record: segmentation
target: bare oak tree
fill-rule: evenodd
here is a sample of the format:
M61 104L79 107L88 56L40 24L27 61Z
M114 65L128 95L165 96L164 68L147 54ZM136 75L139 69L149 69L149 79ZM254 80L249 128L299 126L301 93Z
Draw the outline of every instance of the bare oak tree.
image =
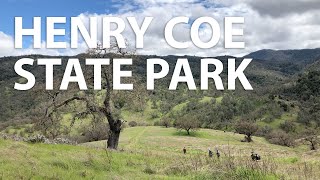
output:
M315 128L307 128L303 133L303 138L304 136L303 140L309 143L310 147L310 150L316 150L318 145L320 142L319 133L319 129Z
M117 149L118 147L119 140L124 121L120 119L121 115L121 110L125 103L121 103L117 97L119 97L121 93L129 93L131 92L117 91L113 90L113 67L112 65L115 58L121 58L125 57L132 58L134 57L134 51L126 49L119 48L117 44L113 43L110 49L103 48L99 43L96 49L88 49L88 53L82 54L83 58L106 58L110 59L110 65L102 67L102 90L97 92L90 90L84 91L80 93L76 93L73 97L66 99L62 102L58 104L54 105L54 109L58 109L65 106L69 105L77 101L84 103L85 107L82 112L81 110L75 114L73 119L82 118L89 116L101 116L107 119L109 128L108 135L107 143L106 147L109 149ZM91 77L86 77L87 80L92 80L94 76L89 76ZM128 97L126 101L130 101Z
M45 85L43 84L39 84L41 85L36 86L33 96L34 99L42 101L42 103L37 106L32 112L32 118L34 122L34 128L42 133L45 137L53 139L57 138L59 136L67 131L68 131L67 127L63 126L61 122L62 118L62 113L58 110L57 106L64 98L63 94L61 91L57 90L45 90ZM53 82L56 86L59 83L56 81Z

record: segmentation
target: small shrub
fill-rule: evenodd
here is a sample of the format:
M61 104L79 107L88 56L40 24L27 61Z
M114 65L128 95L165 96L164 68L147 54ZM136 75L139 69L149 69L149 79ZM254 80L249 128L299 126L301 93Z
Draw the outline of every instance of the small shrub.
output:
M48 142L48 140L45 136L38 134L37 135L30 137L26 139L26 142L33 143L43 143Z
M53 140L52 143L57 144L67 144L72 145L77 144L77 143L69 139L65 138L57 138Z
M160 121L155 121L153 125L156 126L161 126L161 125Z
M32 134L34 132L34 128L32 127L26 127L25 130L26 133Z
M290 163L293 163L291 164L298 162L300 160L296 157L292 157L294 158L290 158Z
M25 132L24 131L20 131L19 134L19 136L24 137L25 137Z
M88 127L83 127L81 131L82 133L82 138L77 137L79 138L76 139L80 142L89 142L103 140L107 139L109 130L109 127L107 123L101 122L94 122Z
M137 122L137 126L151 126L151 124L147 122L143 121L141 122Z
M54 160L51 164L53 166L58 167L62 169L69 169L69 165L63 162L58 160Z
M282 130L274 130L276 131L272 131L267 137L267 139L270 143L280 145L289 147L293 147L295 144L294 138L292 137L293 136L287 133Z
M127 124L131 127L134 127L138 125L136 121L131 121Z
M150 174L154 174L157 172L154 170L149 166L147 166L143 171L145 173Z
M163 117L160 122L160 125L166 127L167 128L171 126L171 122L169 118L167 117Z
M266 125L266 126L259 128L257 132L256 133L257 136L265 137L269 135L272 131L273 129L269 126Z

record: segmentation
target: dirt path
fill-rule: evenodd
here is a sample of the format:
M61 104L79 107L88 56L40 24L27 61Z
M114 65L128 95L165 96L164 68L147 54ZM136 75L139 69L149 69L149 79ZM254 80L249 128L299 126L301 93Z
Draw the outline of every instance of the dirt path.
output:
M128 148L132 148L137 145L139 141L143 135L147 130L148 127L144 127L137 135L132 137L129 141L129 143L124 147Z

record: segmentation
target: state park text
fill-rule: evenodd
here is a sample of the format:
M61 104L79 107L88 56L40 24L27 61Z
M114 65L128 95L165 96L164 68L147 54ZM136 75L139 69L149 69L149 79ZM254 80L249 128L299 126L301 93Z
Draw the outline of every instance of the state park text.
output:
M131 90L134 88L134 84L126 83L121 83L121 78L132 78L132 71L120 69L123 66L128 66L132 65L132 59L126 58L112 59L112 66L110 63L110 59L96 59L86 59L85 62L86 66L93 66L93 77L94 90L102 90L102 70L103 66L112 67L112 88L115 90ZM224 90L222 79L220 75L223 71L223 64L220 60L213 58L204 58L200 60L201 66L201 77L200 86L201 90L208 90L209 79L214 79L216 90ZM168 90L176 90L179 83L186 83L189 90L195 90L197 89L192 72L187 58L178 58L175 65ZM79 60L80 59L72 58L68 60L60 86L59 90L67 90L69 83L73 82L78 84L80 90L87 90L88 88ZM239 66L236 68L236 58L228 58L228 90L235 90L236 79L238 78L245 90L252 90L252 87L245 75L244 71L253 59L243 59ZM147 62L146 72L147 76L147 90L154 90L155 81L164 78L169 74L170 68L168 62L163 59L157 58L149 58ZM15 63L14 70L19 76L23 77L28 81L25 83L15 83L14 89L19 90L28 90L34 87L36 80L35 76L30 72L22 68L27 65L33 66L35 64L35 60L30 58L24 58L19 60ZM54 66L58 66L62 64L62 59L56 58L44 58L37 60L37 65L45 66L46 86L46 90L53 90L54 72ZM215 66L215 70L209 72L209 65ZM161 70L157 72L155 70L155 66L160 66Z

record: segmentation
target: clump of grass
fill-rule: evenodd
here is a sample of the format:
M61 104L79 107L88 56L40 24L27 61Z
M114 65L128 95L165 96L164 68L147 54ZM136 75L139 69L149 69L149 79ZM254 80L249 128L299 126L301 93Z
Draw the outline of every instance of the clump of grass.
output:
M296 157L291 157L293 158L289 158L289 162L293 164L298 162L300 160Z
M86 177L88 176L88 172L86 170L81 172L80 171L80 176L85 178Z
M93 166L94 162L94 158L92 153L88 152L87 151L87 155L86 160L82 163L86 166Z
M133 166L137 164L135 163L130 159L125 162L127 162L126 165L129 166Z
M181 168L181 167L177 165L175 166L171 166L164 171L166 175L174 175L176 176L184 174L187 172L185 168Z
M277 179L281 176L276 172L277 168L276 164L272 161L267 160L259 162L252 161L249 159L245 159L232 156L229 156L218 159L219 158L213 158L205 157L199 154L194 156L187 156L182 159L176 161L177 163L173 164L167 168L166 168L165 172L167 175L184 176L190 176L196 179ZM263 178L267 176L269 178Z
M233 177L235 179L247 179L264 180L273 180L279 179L279 176L275 174L271 173L266 174L259 170L249 169L241 167L231 173L231 177Z
M69 165L66 163L60 160L55 160L51 162L51 165L57 167L67 170L69 169Z
M152 169L148 164L143 171L144 173L149 174L156 174L156 171Z

